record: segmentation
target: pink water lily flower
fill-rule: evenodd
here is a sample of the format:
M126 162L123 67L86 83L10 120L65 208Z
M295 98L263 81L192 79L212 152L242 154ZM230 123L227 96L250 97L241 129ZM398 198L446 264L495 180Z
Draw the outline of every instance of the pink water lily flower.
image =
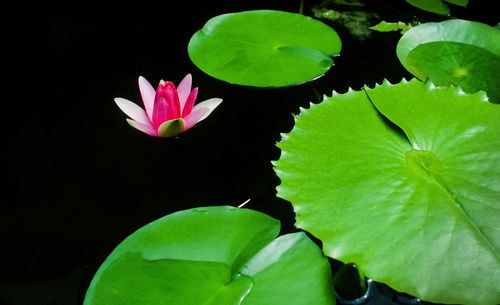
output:
M216 98L209 99L194 106L198 91L198 87L191 91L192 83L192 76L188 73L176 88L172 82L166 81L161 81L156 92L152 86L144 77L140 76L138 81L141 95L145 109L130 101L123 98L115 98L115 102L122 111L131 118L126 120L132 126L148 135L160 137L168 137L175 136L189 129L197 123L208 117L213 110L222 102L222 99Z

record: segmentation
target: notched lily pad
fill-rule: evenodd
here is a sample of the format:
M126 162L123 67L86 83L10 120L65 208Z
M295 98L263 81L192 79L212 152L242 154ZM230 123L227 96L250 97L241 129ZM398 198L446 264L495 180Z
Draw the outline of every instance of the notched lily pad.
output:
M291 133L283 135L284 141L278 144L283 153L275 165L281 184L278 188L278 195L292 203L297 216L296 225L314 235L323 242L324 252L329 256L347 263L354 262L370 278L430 302L458 304L498 304L500 300L500 159L500 105L489 103L484 92L467 95L457 87L442 88L415 80L392 85L387 82L374 88L326 97L323 102L302 110Z
M314 299L315 304L334 305L335 300L329 263L320 250L303 232L289 234L277 237L280 230L279 221L259 212L225 206L186 210L171 214L142 227L119 244L101 266L93 279L85 297L84 305L139 304L143 305L172 304L182 305L203 304L211 305L266 304L289 304L302 305Z
M193 63L210 76L235 84L262 87L273 87L290 85L304 82L314 79L328 71L333 64L332 56L338 55L341 49L341 42L339 37L333 29L320 21L298 14L281 11L265 10L256 10L225 14L210 19L203 28L194 34L188 45L188 52Z
M486 91L491 102L500 103L500 31L488 25L477 22L462 20L449 20L439 23L427 23L414 27L403 35L397 46L397 55L403 66L410 72L421 80L428 78L440 86L447 86L451 84L462 87L465 92L472 93L481 90Z

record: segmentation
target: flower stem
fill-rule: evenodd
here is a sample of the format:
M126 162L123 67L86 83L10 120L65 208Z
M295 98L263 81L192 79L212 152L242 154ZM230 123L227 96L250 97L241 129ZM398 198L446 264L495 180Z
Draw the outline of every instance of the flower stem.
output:
M304 2L304 0L300 0L299 9L299 14L303 14Z

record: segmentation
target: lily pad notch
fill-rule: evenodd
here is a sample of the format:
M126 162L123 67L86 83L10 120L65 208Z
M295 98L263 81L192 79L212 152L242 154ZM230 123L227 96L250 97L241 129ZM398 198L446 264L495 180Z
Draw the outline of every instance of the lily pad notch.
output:
M332 56L339 56L342 46L340 38L333 28L315 19L299 14L281 11L269 10L257 10L224 14L214 17L207 22L204 27L193 35L188 45L188 53L190 58L195 65L210 76L233 84L260 87L279 87L303 83L317 78L329 70L334 65Z
M92 280L84 301L84 305L110 305L135 304L150 305L165 304L188 305L196 304L217 305L256 305L261 304L304 305L312 300L319 305L335 305L333 282L329 263L319 247L302 231L279 236L280 228L279 221L263 213L247 209L224 206L213 206L179 211L159 219L139 229L118 245L103 263Z

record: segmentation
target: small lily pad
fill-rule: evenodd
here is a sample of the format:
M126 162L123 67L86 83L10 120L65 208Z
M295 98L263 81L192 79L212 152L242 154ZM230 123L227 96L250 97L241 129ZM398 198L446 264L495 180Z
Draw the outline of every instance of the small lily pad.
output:
M306 304L313 299L315 304L334 305L335 299L329 263L320 250L303 232L293 233L277 237L280 230L279 221L259 212L225 206L192 209L173 213L142 227L119 244L98 270L91 283L84 301L85 305L113 305L136 304L147 305L170 304L183 305L204 304L209 305Z
M188 45L188 52L193 63L210 76L235 84L262 87L274 87L290 85L304 82L314 79L328 71L333 64L332 56L338 55L341 49L341 42L339 36L332 28L317 20L303 15L281 11L267 10L256 10L225 14L210 19L203 28L194 34Z
M302 110L291 133L283 135L283 142L278 144L282 151L280 159L275 162L275 170L282 182L277 188L279 196L291 202L296 213L296 225L322 240L325 254L346 263L354 263L370 278L387 284L395 289L434 303L492 305L500 303L500 175L500 105L489 103L483 92L468 95L456 87L442 88L413 79L393 86L387 82L374 88L326 97L323 102Z
M438 86L447 86L451 84L462 87L465 92L471 93L481 90L485 90L491 102L500 103L500 31L488 25L477 22L462 20L450 20L438 23L426 23L413 28L406 32L399 41L397 47L397 55L403 66L416 77L422 80L428 78Z
M400 21L396 22L387 22L383 19L382 21L375 25L370 27L370 29L381 32L387 32L401 30L402 35L403 34L411 28L412 26L403 22Z
M450 12L449 8L443 1L439 0L405 0L410 4L420 9L434 13L444 15L448 15ZM461 6L465 6L468 4L468 0L443 0L446 2L457 5Z

